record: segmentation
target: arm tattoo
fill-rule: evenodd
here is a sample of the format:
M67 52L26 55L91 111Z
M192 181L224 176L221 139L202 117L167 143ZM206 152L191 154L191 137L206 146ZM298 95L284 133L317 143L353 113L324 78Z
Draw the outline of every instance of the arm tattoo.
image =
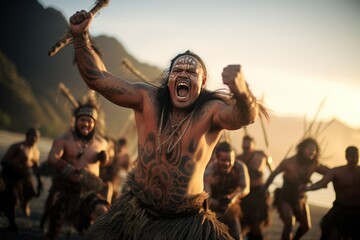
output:
M219 114L219 117L221 121L225 124L230 125L239 125L241 121L241 117L242 117L240 112L238 108L239 107L234 107L232 112L229 111L225 109L220 110L222 113Z
M112 94L120 95L124 95L129 91L124 87L112 85L102 85L97 87L98 91L105 95L114 95Z

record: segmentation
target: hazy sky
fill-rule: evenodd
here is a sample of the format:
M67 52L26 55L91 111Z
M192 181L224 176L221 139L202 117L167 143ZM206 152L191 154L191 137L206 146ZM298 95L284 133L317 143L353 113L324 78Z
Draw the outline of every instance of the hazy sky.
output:
M221 69L228 64L241 64L252 91L259 97L263 96L268 107L277 115L295 115L303 117L305 113L309 121L313 118L322 100L326 98L325 104L320 114L320 119L329 120L334 117L355 128L360 128L360 0L303 0L299 1L279 0L256 1L226 0L187 0L177 1L155 0L137 0L127 1L113 0L94 20L90 30L93 35L105 34L116 38L124 45L128 52L141 61L163 68L167 67L171 58L180 52L190 49L202 57L209 71L208 89L215 89L221 87ZM46 7L51 6L62 12L67 19L78 10L89 10L94 1L86 0L39 0Z

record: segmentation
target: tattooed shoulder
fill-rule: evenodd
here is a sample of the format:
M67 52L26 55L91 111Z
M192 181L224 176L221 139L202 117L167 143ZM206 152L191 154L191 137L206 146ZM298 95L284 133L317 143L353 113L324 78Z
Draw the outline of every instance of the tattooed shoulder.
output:
M148 91L147 97L150 104L155 107L157 106L157 102L156 99L157 95L156 92L157 94L157 89L152 87L148 88L147 89L147 93Z

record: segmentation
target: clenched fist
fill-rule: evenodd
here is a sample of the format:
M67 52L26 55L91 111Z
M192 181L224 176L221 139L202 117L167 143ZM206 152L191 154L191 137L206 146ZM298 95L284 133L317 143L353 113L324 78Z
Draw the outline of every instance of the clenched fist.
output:
M91 12L88 12L84 10L76 12L74 15L71 16L69 20L70 22L70 29L73 36L74 37L81 36L84 34L83 33L87 32L90 26L90 24L93 18L93 16Z
M100 163L104 164L105 162L106 164L107 156L107 155L105 151L100 151L97 155L97 160L101 162Z
M229 65L224 68L222 73L223 83L228 86L230 90L234 95L243 94L248 94L249 90L248 89L247 84L244 78L242 68L241 70L241 65Z

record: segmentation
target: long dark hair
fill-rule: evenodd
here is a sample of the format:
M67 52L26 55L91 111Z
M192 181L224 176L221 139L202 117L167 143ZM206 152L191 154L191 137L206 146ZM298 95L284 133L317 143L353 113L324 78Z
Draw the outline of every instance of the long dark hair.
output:
M319 160L320 153L320 149L319 145L315 139L313 138L305 138L298 144L296 148L297 148L297 160L302 162L305 163L306 163L307 158L305 156L304 151L306 147L310 144L314 144L316 146L316 150L315 161L318 162Z

